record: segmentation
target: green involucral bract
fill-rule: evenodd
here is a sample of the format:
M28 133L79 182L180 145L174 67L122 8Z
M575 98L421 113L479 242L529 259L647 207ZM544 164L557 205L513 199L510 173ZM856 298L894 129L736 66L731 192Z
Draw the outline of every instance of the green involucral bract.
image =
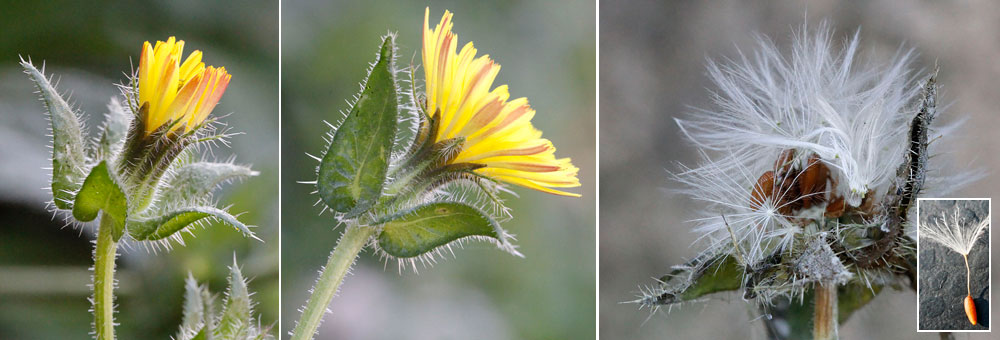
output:
M344 214L348 218L355 217L367 210L380 198L386 178L396 133L399 107L394 61L394 46L391 36L384 39L378 59L364 83L362 92L346 117L337 129L319 167L318 190L321 197L332 210Z

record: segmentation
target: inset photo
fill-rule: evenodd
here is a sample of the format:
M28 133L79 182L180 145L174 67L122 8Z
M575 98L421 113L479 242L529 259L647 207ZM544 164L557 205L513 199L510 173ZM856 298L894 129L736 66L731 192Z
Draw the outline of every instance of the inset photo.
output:
M918 331L990 331L990 309L991 263L990 231L991 199L952 199L918 199L918 240L917 244L918 258Z

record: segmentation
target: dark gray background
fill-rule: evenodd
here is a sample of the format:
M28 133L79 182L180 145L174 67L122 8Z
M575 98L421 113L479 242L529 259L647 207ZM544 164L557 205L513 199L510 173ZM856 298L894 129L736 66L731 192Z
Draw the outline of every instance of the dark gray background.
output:
M971 289L978 316L978 324L974 326L969 322L964 310L964 299L967 294L965 262L961 254L947 247L923 237L918 237L919 324L920 330L990 330L989 319L989 269L989 227L985 233L978 239L968 255L971 272ZM959 207L961 216L972 221L980 221L989 215L989 200L920 200L918 223L925 223L946 214L950 219L956 205Z
M691 232L692 223L684 222L696 216L697 202L668 190L678 186L667 178L666 169L676 169L675 161L691 164L697 159L696 150L681 139L673 119L689 111L686 106L707 107L710 97L710 85L705 75L705 58L735 57L737 47L750 50L754 32L769 36L780 46L788 46L791 28L800 26L807 17L812 27L825 18L831 20L838 40L861 28L860 52L891 56L901 44L919 51L916 66L927 70L940 65L941 104L950 104L939 121L968 120L949 142L948 156L932 160L955 159L952 168L981 167L993 175L952 193L948 197L989 197L1000 190L997 127L1000 84L1000 3L989 1L678 1L631 0L600 2L600 141L600 332L603 339L696 339L765 338L758 312L736 294L716 294L703 301L652 316L635 306L619 302L635 299L639 284L652 284L672 266L696 255L699 249L689 246L698 235ZM917 300L915 292L886 289L839 328L843 339L938 339L937 333L917 333ZM990 334L975 333L969 339L991 338Z

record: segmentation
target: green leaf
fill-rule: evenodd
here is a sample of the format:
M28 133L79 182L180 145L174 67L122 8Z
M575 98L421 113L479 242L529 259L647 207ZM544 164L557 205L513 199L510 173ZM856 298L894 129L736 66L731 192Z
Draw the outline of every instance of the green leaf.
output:
M75 200L73 208L73 215L76 220L84 222L95 220L99 211L104 211L103 218L108 218L112 221L114 241L118 241L123 234L127 215L127 199L119 186L112 178L105 161L101 161L98 165L93 168L85 180Z
M185 308L183 322L178 333L177 340L229 340L274 339L269 333L270 327L264 328L258 326L257 320L253 315L254 302L249 298L252 294L248 289L246 280L239 269L234 257L234 263L230 268L229 285L221 314L216 314L214 304L215 296L209 290L207 285L198 285L190 275L186 282Z
M676 297L682 301L689 301L709 294L740 289L742 282L744 271L743 267L731 256L725 256L723 259L713 262L692 275L693 279L688 287L678 294Z
M188 276L185 281L185 298L183 310L182 327L186 327L191 329L195 329L203 325L205 320L205 316L204 303L202 299L203 290L207 288L198 284L191 273L189 272Z
M222 316L216 329L216 334L223 339L246 339L254 326L252 316L252 305L246 283L234 259L229 280L229 289L226 295L227 299L223 308Z
M196 204L205 204L210 195L211 191L222 183L257 175L258 173L245 166L227 163L195 162L177 167L170 178L167 185L161 190L159 201L169 206L180 206Z
M696 299L709 294L740 289L744 279L744 268L735 258L728 254L717 252L704 252L691 260L659 278L660 287L645 291L640 299L634 302L649 306L658 306L675 304Z
M507 240L507 235L500 227L499 223L478 209L462 203L453 203L439 202L422 205L396 215L382 225L382 229L377 238L377 246L389 255L402 258L420 256L456 240L468 237L486 237L495 239L497 244L503 249L516 255L520 255L514 249Z
M101 129L100 138L97 145L97 152L96 159L109 160L114 155L120 152L125 142L125 138L128 131L132 115L125 109L117 98L112 98L108 105L108 112L105 116L105 121Z
M235 217L223 210L212 207L188 207L174 210L158 216L146 219L128 219L128 229L131 236L137 240L158 240L166 238L183 229L205 218L213 217L235 228L250 237L256 238L250 228L241 222Z
M86 148L82 124L78 115L61 96L46 76L29 62L22 60L21 64L25 71L33 81L42 101L45 105L50 123L53 141L52 148L52 169L51 188L55 207L62 209L73 209L74 193L79 190L87 167Z
M207 285L202 285L202 300L204 303L204 311L205 321L204 325L194 337L194 339L211 340L213 339L216 321L216 296L211 293Z
M178 333L177 339L182 340L189 340L204 338L204 330L207 324L211 323L210 314L206 313L206 302L203 297L209 295L207 287L196 282L190 271L185 282L185 294L181 327Z
M355 104L336 131L319 167L317 185L319 194L330 209L343 213L349 218L359 215L371 207L380 197L386 177L396 132L398 113L397 85L395 77L393 36L388 36L384 38L378 59L372 68L364 84L362 92Z
M191 340L207 340L211 339L208 336L207 328L203 328L199 330L199 332L192 337Z

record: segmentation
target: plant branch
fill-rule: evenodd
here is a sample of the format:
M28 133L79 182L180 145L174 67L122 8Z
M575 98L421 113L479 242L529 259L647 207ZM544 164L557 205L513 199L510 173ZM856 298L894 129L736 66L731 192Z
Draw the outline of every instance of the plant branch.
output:
M294 330L291 340L305 340L312 339L322 320L327 308L342 282L344 277L354 262L360 252L374 233L375 228L365 226L349 225L331 254L327 263L322 270L310 297Z

